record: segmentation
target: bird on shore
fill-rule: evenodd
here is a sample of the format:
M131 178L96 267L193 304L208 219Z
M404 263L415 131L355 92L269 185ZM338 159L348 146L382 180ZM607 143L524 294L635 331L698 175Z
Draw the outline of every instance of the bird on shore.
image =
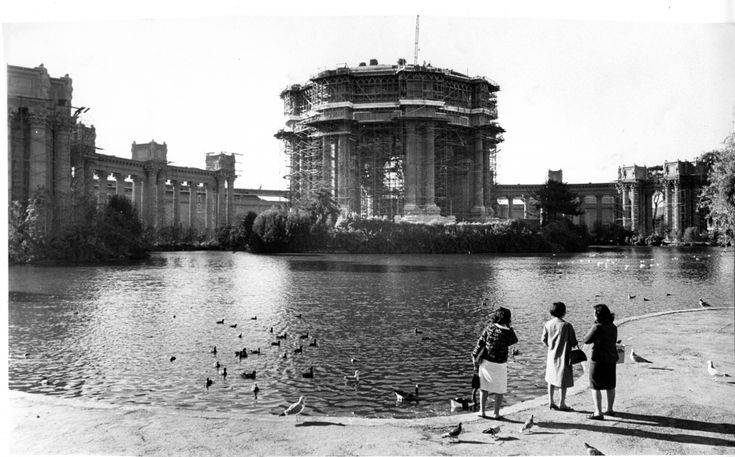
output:
M251 388L251 392L252 390L253 394L257 396L258 393L260 389L257 384L258 383L254 383L252 387Z
M305 396L300 396L299 400L295 403L291 405L280 414L278 415L281 416L297 415L302 413L305 408Z
M589 455L593 456L597 456L604 455L603 453L594 447L585 442L584 445L588 454Z
M210 352L215 355L217 354L217 348L215 345L212 350Z
M408 402L418 401L419 395L419 389L420 385L416 384L414 393L406 392L398 389L394 389L393 391L396 397L396 402L400 403L405 401Z
M652 363L652 362L642 357L635 353L633 349L631 347L630 355L629 357L632 362L637 363Z
M237 323L233 324L228 325L232 328L237 328L238 323L237 325Z
M317 341L315 337L312 342L309 343L309 346L312 347L317 347Z
M213 383L213 382L208 376L206 379L205 385L206 389L210 389L209 388Z
M534 417L532 414L529 419L525 422L520 431L521 433L530 432L531 432L532 429L534 425L534 420L533 422Z
M304 334L302 334L298 337L301 339L307 339L309 338L309 334L308 332Z
M495 438L497 438L497 434L498 434L501 428L500 425L493 427L490 427L482 431L482 433L487 434L489 434Z
M271 342L271 346L280 346L281 342L280 340L276 341Z
M305 378L314 378L314 370L313 366L311 367L310 367L309 371L305 372L302 373L302 377Z
M256 372L254 369L251 373L245 372L241 373L241 377L242 377L245 379L255 379L256 377Z
M706 307L710 307L711 305L705 301L701 298L700 297L698 304L699 302L699 306L704 308Z
M170 358L170 362L174 362L176 359L176 357L175 356L171 356Z
M460 422L455 428L448 432L442 435L442 438L447 438L458 439L458 438L462 431L462 423Z
M298 354L303 353L303 346L301 345L297 348L293 350L294 354Z
M732 377L728 374L723 372L721 372L715 368L712 360L708 360L707 363L707 370L709 375L713 377L713 379L717 378L718 377Z
M217 319L216 324L223 324L225 323L225 319L220 319L222 320L218 320Z
M355 383L359 382L360 378L360 371L358 370L356 370L354 374L355 375L349 376L351 375L346 375L344 376L344 380L348 382L355 382Z

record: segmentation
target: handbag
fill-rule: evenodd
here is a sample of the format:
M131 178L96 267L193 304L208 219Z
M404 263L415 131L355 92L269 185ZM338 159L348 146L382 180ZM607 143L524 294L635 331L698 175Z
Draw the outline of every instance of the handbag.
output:
M573 365L587 360L587 357L585 353L577 346L577 348L572 350L570 354L570 363Z

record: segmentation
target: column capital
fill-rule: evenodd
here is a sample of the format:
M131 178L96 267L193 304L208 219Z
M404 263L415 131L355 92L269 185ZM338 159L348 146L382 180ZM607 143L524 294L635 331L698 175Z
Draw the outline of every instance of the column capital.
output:
M31 112L28 116L28 120L32 127L37 128L46 127L48 124L48 117L45 113L41 114L36 112Z

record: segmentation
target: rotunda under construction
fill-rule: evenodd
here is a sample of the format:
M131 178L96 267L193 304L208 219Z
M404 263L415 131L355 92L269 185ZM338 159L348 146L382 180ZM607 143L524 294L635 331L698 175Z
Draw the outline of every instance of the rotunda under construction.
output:
M483 77L470 77L450 69L408 64L402 58L394 65L383 65L373 59L356 67L344 66L320 72L304 84L294 84L281 92L286 118L286 127L275 135L284 142L289 167L288 176L291 202L296 203L318 189L328 189L343 210L367 216L396 217L415 221L448 220L482 220L494 214L496 199L494 195L496 155L503 130L497 123L497 84Z

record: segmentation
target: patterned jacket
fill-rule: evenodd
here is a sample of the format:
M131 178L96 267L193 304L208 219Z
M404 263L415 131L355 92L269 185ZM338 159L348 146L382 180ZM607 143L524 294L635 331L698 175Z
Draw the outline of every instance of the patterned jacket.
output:
M486 348L480 359L487 360L496 363L506 363L508 358L508 347L518 342L517 336L512 328L504 328L494 324L490 324L483 332L478 340L475 348L472 353L473 360L475 360L482 349Z

